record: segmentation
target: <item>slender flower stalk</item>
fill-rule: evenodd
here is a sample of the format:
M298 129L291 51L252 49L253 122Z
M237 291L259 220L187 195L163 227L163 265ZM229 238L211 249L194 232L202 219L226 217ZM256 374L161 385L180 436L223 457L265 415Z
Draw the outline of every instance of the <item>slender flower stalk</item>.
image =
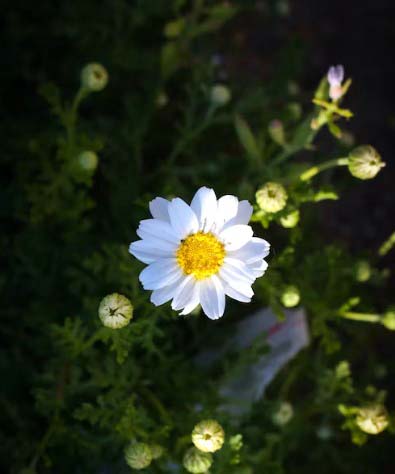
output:
M309 180L321 172L326 170L332 168L339 166L347 166L349 162L348 157L339 158L327 161L319 165L314 166L310 168L304 172L299 176L302 181L307 181Z

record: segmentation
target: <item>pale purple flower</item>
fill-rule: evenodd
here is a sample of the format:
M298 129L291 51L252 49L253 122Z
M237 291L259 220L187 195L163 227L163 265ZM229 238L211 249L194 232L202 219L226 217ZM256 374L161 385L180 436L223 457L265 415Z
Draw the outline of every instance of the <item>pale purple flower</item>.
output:
M331 66L328 71L327 78L330 86L329 93L330 98L334 101L338 100L343 94L342 85L344 78L344 68L341 64L336 66Z

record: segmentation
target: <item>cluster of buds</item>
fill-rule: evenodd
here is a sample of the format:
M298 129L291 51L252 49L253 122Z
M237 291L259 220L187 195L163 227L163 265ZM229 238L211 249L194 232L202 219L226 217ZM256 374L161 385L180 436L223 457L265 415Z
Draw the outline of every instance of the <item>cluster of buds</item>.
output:
M103 298L99 307L99 317L104 326L114 329L118 329L128 325L133 316L133 306L128 298L118 293L114 293Z
M273 182L268 182L256 191L256 200L259 208L265 212L271 213L275 213L281 211L286 206L288 195L283 185L279 183Z
M139 470L144 469L150 465L152 461L158 459L163 455L164 451L163 447L157 444L149 444L141 442L136 442L132 441L125 449L124 454L126 463L133 469Z
M213 460L212 453L213 453L221 449L225 440L225 434L223 428L216 420L210 419L203 420L194 426L191 437L194 446L188 449L183 458L183 465L187 471L193 474L207 473L212 464Z

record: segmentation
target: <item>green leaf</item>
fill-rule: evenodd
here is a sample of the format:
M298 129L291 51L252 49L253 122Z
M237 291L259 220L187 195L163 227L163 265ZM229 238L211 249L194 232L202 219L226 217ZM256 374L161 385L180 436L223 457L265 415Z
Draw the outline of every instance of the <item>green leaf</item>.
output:
M240 116L236 114L234 122L235 127L240 143L243 147L247 153L247 155L255 161L259 161L261 157L261 153L254 135L251 130L247 122Z

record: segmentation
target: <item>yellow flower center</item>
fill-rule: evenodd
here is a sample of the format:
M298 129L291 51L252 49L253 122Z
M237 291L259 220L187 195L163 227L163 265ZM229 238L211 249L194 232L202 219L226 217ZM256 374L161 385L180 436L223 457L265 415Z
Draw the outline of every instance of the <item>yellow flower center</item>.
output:
M178 263L185 274L189 275L193 275L196 279L201 280L206 278L218 272L222 265L225 257L225 249L223 244L211 233L198 232L198 233L188 236L181 244L176 253Z

